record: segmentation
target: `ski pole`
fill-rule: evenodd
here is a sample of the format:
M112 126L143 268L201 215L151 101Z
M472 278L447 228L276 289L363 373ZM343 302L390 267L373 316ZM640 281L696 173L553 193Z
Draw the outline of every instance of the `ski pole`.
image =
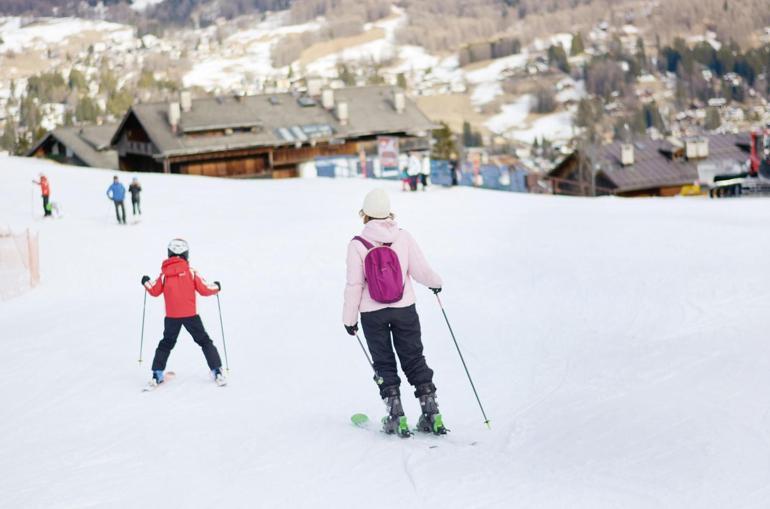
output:
M373 379L378 386L383 384L384 380L377 372L370 357L359 336L357 332L355 335L362 350L369 364L372 369L374 374Z
M223 325L221 308L219 294L216 294L218 307L219 312L220 324L222 335L224 351L226 364L226 370L229 374L229 363L227 353L226 344Z
M462 363L467 376L481 411L484 418L484 422L490 430L491 428L490 422L486 415L474 384L461 351L457 342L443 305L438 293L434 293L441 309L446 322L455 345Z
M140 340L140 348L139 363L142 364L143 344L144 327L145 321L146 304L146 300L147 294L146 289L143 288L144 292L143 308L142 319L141 333Z

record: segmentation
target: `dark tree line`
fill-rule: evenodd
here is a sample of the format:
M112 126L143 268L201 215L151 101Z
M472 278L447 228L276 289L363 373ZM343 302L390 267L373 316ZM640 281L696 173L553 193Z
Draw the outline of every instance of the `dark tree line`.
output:
M658 65L660 70L676 73L685 78L692 78L696 71L702 68L707 68L720 77L732 72L744 79L748 85L753 87L759 76L770 71L770 44L743 51L737 43L732 42L724 44L717 51L708 42L702 42L690 48L682 38L676 38L671 46L661 47ZM764 91L770 94L770 86Z

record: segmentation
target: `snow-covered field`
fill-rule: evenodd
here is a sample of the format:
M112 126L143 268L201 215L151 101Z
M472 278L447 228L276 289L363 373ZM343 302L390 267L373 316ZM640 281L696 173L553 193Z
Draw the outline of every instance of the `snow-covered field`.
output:
M0 506L32 508L391 507L600 508L766 507L770 489L770 361L767 322L770 205L766 200L669 200L571 199L456 188L400 194L397 183L387 184L400 223L414 234L445 283L443 300L493 425L486 430L438 308L427 289L417 291L427 358L434 369L443 413L452 433L443 440L425 436L404 440L354 428L347 419L359 410L377 418L384 411L359 347L340 325L346 243L360 228L357 211L372 182L355 180L232 181L180 176L143 175L145 217L137 226L118 226L105 192L113 173L18 159L2 159L0 222L20 229L30 224L41 233L41 286L0 306L2 366L0 389ZM143 366L137 364L142 303L141 274L157 275L169 239L178 235L190 240L192 266L223 285L221 297L230 366L230 385L220 389L211 382L199 348L183 332L168 366L179 374L174 382L152 394L139 392L149 377L149 362L162 330L162 300L148 300ZM64 206L63 220L30 220L31 180L43 168L49 175L54 199ZM199 298L199 312L222 352L215 298ZM404 386L406 412L415 423L419 408Z
M17 52L34 49L42 50L57 44L60 48L68 39L82 37L86 34L98 35L97 39L111 43L117 50L127 45L133 46L135 31L132 27L114 23L76 18L41 18L29 23L18 17L0 17L0 53Z

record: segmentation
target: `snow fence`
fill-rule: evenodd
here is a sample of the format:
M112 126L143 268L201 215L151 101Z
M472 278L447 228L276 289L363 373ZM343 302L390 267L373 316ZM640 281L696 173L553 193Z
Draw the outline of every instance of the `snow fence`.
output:
M37 285L40 279L39 268L39 248L38 233L32 233L29 229L20 234L15 234L9 230L0 230L0 301L16 296Z

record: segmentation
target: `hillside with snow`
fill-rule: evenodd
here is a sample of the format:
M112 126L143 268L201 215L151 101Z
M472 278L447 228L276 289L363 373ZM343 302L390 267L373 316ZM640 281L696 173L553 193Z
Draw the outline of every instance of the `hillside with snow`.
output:
M266 181L222 180L172 175L142 175L144 217L137 225L119 226L105 193L113 174L32 160L2 158L0 225L40 232L42 284L0 305L3 358L0 433L0 490L3 507L399 507L680 508L766 507L770 484L770 365L766 312L770 295L763 269L770 244L766 231L770 213L767 200L639 199L577 199L454 188L401 194L398 182L386 183L399 222L414 235L445 283L442 298L493 427L486 429L438 307L428 289L417 289L427 361L433 367L442 413L451 432L447 437L418 436L404 440L353 427L348 418L357 411L378 418L385 412L358 344L342 330L341 311L346 243L361 227L357 212L373 181L337 179ZM142 312L141 275L157 275L169 239L178 235L190 241L192 265L210 280L222 281L221 301L230 367L228 387L213 385L200 350L183 331L168 364L178 378L154 393L141 393L162 328L163 303L148 298L143 365L137 363ZM63 219L43 221L31 180L42 170L49 175L53 199L62 205ZM199 313L221 353L223 348L215 298L198 298ZM412 425L417 421L419 407L404 385L404 405Z

